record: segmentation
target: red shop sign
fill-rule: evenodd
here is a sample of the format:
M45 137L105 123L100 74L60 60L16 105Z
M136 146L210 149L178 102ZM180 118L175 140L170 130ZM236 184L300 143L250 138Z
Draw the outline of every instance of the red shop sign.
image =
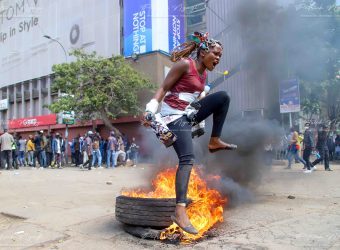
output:
M51 115L38 116L22 118L23 119L17 119L9 120L9 129L25 128L43 126L48 125L52 125L56 124L57 120L56 114L49 114Z

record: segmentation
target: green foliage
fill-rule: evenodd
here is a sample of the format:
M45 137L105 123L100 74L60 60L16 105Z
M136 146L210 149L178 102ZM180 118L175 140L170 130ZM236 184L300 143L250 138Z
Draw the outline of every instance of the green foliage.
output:
M100 118L106 120L119 117L123 115L137 115L141 110L138 101L138 91L145 89L153 89L154 85L147 79L135 70L126 62L122 56L115 56L107 59L97 56L95 52L87 54L81 50L75 50L70 54L76 57L76 61L71 63L54 65L52 69L55 73L55 77L52 88L53 91L58 91L65 94L48 107L54 112L58 112L68 110L74 110L78 119L85 120Z

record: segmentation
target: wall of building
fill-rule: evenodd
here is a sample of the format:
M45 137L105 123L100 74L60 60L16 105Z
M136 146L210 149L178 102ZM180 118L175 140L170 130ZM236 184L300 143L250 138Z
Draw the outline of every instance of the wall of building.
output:
M236 29L235 16L238 12L236 11L241 1L235 0L230 0L226 1L222 0L216 0L214 1L209 1L206 10L207 30L211 37L221 41L224 48L222 59L214 72L209 74L209 81L213 82L218 79L225 78L213 91L222 90L226 90L231 97L230 116L234 116L236 117L244 115L246 113L263 113L263 109L265 109L265 87L263 82L254 82L249 73L243 68L239 69L239 66L244 63L243 58L245 58L245 50L243 41ZM238 71L229 77L228 75L224 76L220 73L226 70L230 72L235 70ZM220 71L219 73L215 71Z

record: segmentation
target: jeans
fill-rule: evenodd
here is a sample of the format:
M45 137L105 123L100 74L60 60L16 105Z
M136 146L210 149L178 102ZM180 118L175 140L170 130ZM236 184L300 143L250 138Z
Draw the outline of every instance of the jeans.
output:
M115 158L116 153L115 150L107 150L107 165L108 169L110 167L114 167L117 165L116 156ZM111 161L111 166L110 164Z
M130 151L130 160L132 160L134 165L137 165L138 161L138 152L136 151Z
M93 155L92 162L92 166L94 166L97 160L98 162L98 167L100 167L102 162L102 158L101 153L99 149L95 149L97 150L93 150L93 152L92 157Z
M34 151L28 151L28 165L33 166L34 160Z
M114 161L116 165L118 160L119 155L122 155L123 161L127 160L126 159L126 153L124 151L120 150L116 152L115 155L115 159L114 157L115 160Z
M315 160L312 164L314 166L319 163L323 161L324 161L324 164L325 170L330 168L329 163L329 150L327 149L318 149L320 156L320 158Z
M2 166L4 169L7 162L7 169L13 168L12 167L12 150L3 150L2 152L1 150L2 157L1 155L2 162Z
M303 158L306 163L306 166L309 171L313 166L311 162L310 161L310 156L312 152L312 149L310 148L305 148L303 152Z
M45 168L47 167L46 150L45 152L45 150L41 150L40 155L40 165Z
M81 164L81 154L79 150L75 150L75 154L74 152L75 156L75 165L78 166Z
M176 174L176 203L187 203L187 194L189 181L192 167L194 163L193 145L192 138L192 122L188 120L187 116L182 116L182 117L168 124L169 129L177 136L177 140L174 142L173 146L177 154L179 161L179 165ZM213 126L211 136L214 137L219 137L221 134L223 126L229 107L230 99L226 92L220 91L209 95L199 101L201 107L195 117L195 123L198 123L204 120L213 113Z
M19 151L19 155L18 158L20 167L21 166L25 166L25 152L23 151Z
M291 166L293 159L294 159L302 163L306 166L306 162L298 155L298 151L294 152L295 151L288 151L288 156L287 154L288 162L288 168L291 168Z

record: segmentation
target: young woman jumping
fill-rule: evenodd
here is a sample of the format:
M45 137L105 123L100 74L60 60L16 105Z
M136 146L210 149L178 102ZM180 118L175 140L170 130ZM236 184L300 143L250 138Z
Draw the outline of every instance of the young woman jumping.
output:
M221 150L234 150L238 146L224 142L220 138L223 126L229 107L230 99L226 92L222 91L217 92L208 95L202 99L198 100L199 95L204 90L207 74L206 70L212 71L220 61L223 52L223 48L220 42L209 38L207 32L204 36L201 33L195 32L192 40L181 45L172 53L171 60L176 62L169 72L160 88L156 92L152 100L147 104L144 116L143 125L150 126L149 117L157 112L160 102L162 102L160 112L161 116L168 127L178 138L173 145L179 160L179 164L176 175L176 204L175 215L171 218L182 230L188 233L194 234L198 233L197 229L193 227L186 213L187 197L188 186L191 170L194 163L194 158L192 136L192 126L204 120L212 114L213 116L213 125L210 140L208 146L209 152L215 152ZM193 119L189 119L187 115L188 108L194 101L198 101L200 107ZM196 51L196 58L189 57Z

